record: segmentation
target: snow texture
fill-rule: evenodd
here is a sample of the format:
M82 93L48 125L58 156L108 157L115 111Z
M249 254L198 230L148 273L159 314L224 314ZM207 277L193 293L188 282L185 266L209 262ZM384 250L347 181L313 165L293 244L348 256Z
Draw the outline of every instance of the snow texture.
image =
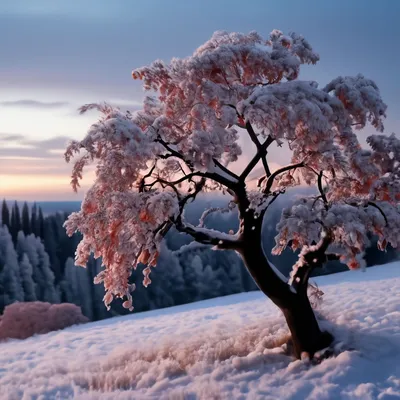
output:
M337 339L336 347L342 351L335 357L329 358L316 365L293 359L283 353L288 333L283 318L277 308L259 292L235 295L167 309L131 315L74 327L21 341L15 340L0 344L0 376L1 400L25 399L210 399L400 399L400 262L382 266L370 268L365 272L352 271L316 278L317 283L325 291L325 300L321 309L321 325L332 330Z

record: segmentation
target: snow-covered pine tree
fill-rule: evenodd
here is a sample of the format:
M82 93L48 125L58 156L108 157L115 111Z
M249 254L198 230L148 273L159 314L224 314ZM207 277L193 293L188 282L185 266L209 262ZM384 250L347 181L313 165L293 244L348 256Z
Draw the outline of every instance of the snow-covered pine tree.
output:
M15 251L11 236L7 227L4 225L0 227L0 314L4 309L4 307L17 301L24 301L24 296L23 288L22 286L17 255Z
M50 261L48 256L40 239L31 234L26 237L21 230L18 235L16 248L21 261L23 254L26 254L30 263L32 266L32 277L35 284L36 294L37 301L46 301L50 303L57 303L61 300L55 288L54 275L50 267Z
M19 262L20 275L21 279L21 283L24 293L24 301L27 302L36 301L36 293L35 284L33 280L33 268L31 264L27 255L24 252Z
M31 233L32 233L36 236L39 236L38 218L37 213L37 205L35 201L31 209L31 215L30 219Z
M27 202L24 202L23 209L22 207L21 222L21 227L25 235L32 233L31 226L29 211L29 208Z
M6 226L7 226L10 231L10 214L9 209L7 203L5 199L4 198L2 204L1 219L1 223Z
M75 304L81 307L82 313L91 320L93 320L93 302L91 288L92 283L86 268L76 268L73 258L68 258L65 264L64 273L64 278L61 284L62 289L65 294L65 298L67 302Z

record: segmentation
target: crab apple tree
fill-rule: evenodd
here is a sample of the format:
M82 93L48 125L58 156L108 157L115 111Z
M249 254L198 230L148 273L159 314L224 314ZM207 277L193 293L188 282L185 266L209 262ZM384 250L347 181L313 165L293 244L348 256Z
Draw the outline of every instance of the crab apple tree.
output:
M379 249L384 250L388 243L397 248L400 240L400 141L394 136L382 135L386 107L374 82L361 75L336 78L322 88L315 82L298 79L301 65L318 63L319 56L301 35L274 30L267 39L254 32L248 34L217 32L188 58L159 61L133 71L133 78L141 80L148 95L137 113L123 112L106 104L89 104L80 108L81 113L96 108L102 115L91 127L83 140L69 143L65 155L67 162L73 159L72 186L77 191L84 167L95 165L96 180L86 194L79 212L71 214L65 224L68 234L79 231L84 235L76 251L76 265L85 266L91 252L102 259L104 267L94 281L104 283L106 291L104 301L107 307L114 298L124 298L124 307L131 309L134 286L129 284L129 278L139 263L145 264L143 285L151 284L151 269L156 266L161 241L171 227L190 235L198 242L212 246L217 250L233 249L241 256L249 272L261 290L282 310L291 333L295 357L307 353L310 357L331 343L332 335L321 331L307 296L308 280L311 272L330 258L338 259L353 269L362 267L362 254L372 234L377 236ZM301 252L290 276L287 280L270 262L261 244L263 218L276 198L290 186L315 185L318 194L300 199L282 213L274 253L279 254L288 246ZM184 217L185 206L200 193L218 189L232 197L227 210L213 209L205 211L197 226L187 222ZM220 211L236 211L240 222L237 232L224 233L204 227L207 215ZM270 145L281 146L285 141L291 152L290 164L271 171L267 160ZM234 173L231 168L242 152L238 143L240 135L248 135L255 148L250 160L240 173ZM367 148L361 147L355 132L369 124L376 128L377 134L367 137ZM254 189L249 186L249 175L257 165L263 166L263 173Z

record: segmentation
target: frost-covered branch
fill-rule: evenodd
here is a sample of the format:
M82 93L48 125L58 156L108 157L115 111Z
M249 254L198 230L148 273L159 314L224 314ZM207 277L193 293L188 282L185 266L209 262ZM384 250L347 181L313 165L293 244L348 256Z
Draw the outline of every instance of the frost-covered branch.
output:
M161 158L175 157L181 159L188 167L191 171L193 171L193 167L192 163L188 160L185 160L184 156L180 153L172 148L169 144L160 137L159 137L155 139L155 142L157 142L161 144L169 153L165 155L159 155L160 159Z
M66 162L73 160L71 184L76 191L88 165L95 165L95 182L87 192L79 213L72 214L66 224L68 235L80 230L83 238L77 249L77 264L85 265L91 252L102 258L105 268L96 281L104 282L107 306L114 297L127 297L126 307L131 308L129 277L138 262L147 264L144 274L144 285L150 284L150 267L156 265L161 241L173 224L181 231L190 234L195 240L222 248L237 248L244 234L249 250L261 236L261 220L267 209L284 190L301 183L317 185L320 196L302 199L283 211L274 252L278 254L289 244L293 250L302 249L304 267L298 268L300 281L306 280L309 266L324 261L323 250L354 269L360 266L359 256L368 244L370 233L377 236L379 248L384 249L389 244L400 248L400 140L393 135L373 135L367 138L368 149L362 147L354 130L364 128L368 122L382 132L386 108L376 83L361 76L336 78L321 90L316 82L298 80L300 69L304 64L315 64L320 58L302 36L275 30L265 39L255 32L248 34L217 32L188 58L159 61L133 71L132 76L142 81L144 89L151 94L144 98L142 109L135 113L124 113L106 104L89 104L82 107L81 113L96 108L101 114L82 140L70 142L65 153ZM199 194L211 190L229 192L238 208L240 221L239 238L187 224L183 219L184 207ZM271 172L267 160L267 148L274 141L279 145L286 143L292 154L292 164ZM245 129L256 148L251 160L239 176L229 169L242 155L239 128ZM261 160L265 173L254 192L246 189L246 179ZM259 275L266 274L275 282L275 275L257 265L252 271ZM330 244L321 239L323 230L329 232ZM260 279L276 294L276 287L271 289L267 280ZM253 260L251 250L245 257ZM203 214L202 223L210 211Z
M295 288L296 292L306 291L308 286L308 281L311 273L315 268L320 267L327 261L326 251L332 240L330 234L323 231L322 233L322 237L316 245L306 246L303 247L298 260L294 266L291 273L289 283Z
M242 244L239 240L235 239L234 236L210 229L200 227L196 227L190 224L184 223L180 224L176 224L176 229L180 232L188 234L194 238L198 242L203 244L216 246L215 247L220 250L235 250L239 249Z

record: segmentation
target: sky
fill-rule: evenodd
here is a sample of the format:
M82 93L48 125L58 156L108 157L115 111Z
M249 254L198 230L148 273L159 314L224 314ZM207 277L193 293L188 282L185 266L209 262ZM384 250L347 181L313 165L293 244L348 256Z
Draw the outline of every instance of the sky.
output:
M385 125L387 133L400 132L400 55L398 51L400 2L396 0L339 0L331 1L309 0L241 0L81 0L16 0L10 1L0 0L0 197L22 200L80 200L92 178L86 179L83 189L75 195L69 185L71 166L65 163L62 155L67 140L82 138L90 125L96 121L96 114L78 115L77 108L84 103L106 101L121 107L134 110L139 107L144 94L139 83L132 80L131 69L148 64L157 59L168 61L173 57L187 57L217 30L247 32L255 30L265 37L275 28L287 32L293 31L303 34L322 58L317 65L303 68L299 79L316 80L321 86L340 75L355 75L360 72L377 83L388 106L388 117ZM272 166L281 164L282 156L275 150L271 155ZM245 157L249 156L248 142L244 141ZM363 136L373 131L369 128L359 134Z

